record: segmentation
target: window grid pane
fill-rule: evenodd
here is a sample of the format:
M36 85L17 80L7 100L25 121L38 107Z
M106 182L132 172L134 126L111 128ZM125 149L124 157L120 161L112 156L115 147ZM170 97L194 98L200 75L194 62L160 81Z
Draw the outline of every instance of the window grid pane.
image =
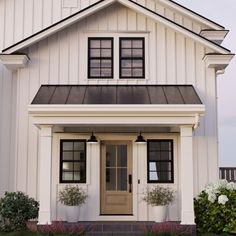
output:
M149 140L148 143L148 182L151 183L173 183L174 181L173 158L173 140Z
M88 53L88 78L113 78L113 38L89 38L88 41L88 48L89 46Z
M60 161L60 183L85 183L86 181L86 144L85 140L61 140Z
M145 71L144 64L145 66L144 60L145 62L144 51L144 38L134 38L136 39L130 38L120 38L120 78L144 78Z

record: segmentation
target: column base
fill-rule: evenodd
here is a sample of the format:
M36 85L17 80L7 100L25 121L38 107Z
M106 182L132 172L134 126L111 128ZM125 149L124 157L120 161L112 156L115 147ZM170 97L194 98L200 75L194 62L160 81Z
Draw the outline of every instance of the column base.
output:
M51 212L46 211L42 212L44 211L39 211L39 214L38 221L37 225L50 225L52 224L51 219Z
M195 225L195 221L194 212L192 211L183 211L181 214L181 225Z

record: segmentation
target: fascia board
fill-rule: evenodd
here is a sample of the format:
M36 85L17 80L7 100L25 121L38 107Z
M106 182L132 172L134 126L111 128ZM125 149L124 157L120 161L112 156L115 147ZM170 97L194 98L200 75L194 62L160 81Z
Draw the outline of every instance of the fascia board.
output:
M5 53L10 54L23 49L35 43L40 41L49 36L65 28L97 11L101 10L105 7L110 5L115 2L118 2L127 7L150 18L155 21L162 23L168 27L179 32L188 37L192 38L196 41L201 43L207 46L215 51L219 53L229 53L229 50L221 46L217 45L217 44L206 39L192 31L172 21L145 7L141 5L136 2L129 0L101 0L101 1L89 7L85 10L69 17L65 19L60 22L53 25L46 29L42 30L42 31L31 36L30 37L19 42L14 45L7 48L2 51Z
M229 31L230 30L202 30L200 33L201 36L207 38L207 39L215 42L219 44L221 44L225 38Z
M161 4L165 5L175 10L192 19L204 25L213 29L220 30L224 29L224 26L218 24L218 23L211 21L213 20L208 19L205 17L183 6L182 5L171 0L158 0Z
M130 0L129 1L125 0L116 0L119 2L123 5L141 14L145 15L153 20L157 22L159 22L174 30L179 32L188 37L202 44L219 53L225 54L230 52L231 51L209 40L190 30L177 23L172 21L145 7L137 3Z
M200 118L205 112L205 105L115 105L117 106L111 105L28 105L28 112L36 126L40 127L40 125L134 125L139 126L146 125L150 126L155 125L162 126L185 125L191 125L195 129L199 126Z
M108 116L112 117L113 116L120 117L129 115L134 117L138 116L142 117L149 116L186 116L190 115L191 116L196 114L203 115L205 111L205 105L171 105L167 104L168 105L108 105L29 105L28 111L31 116L57 116L61 115L66 116Z
M62 30L67 27L84 18L94 13L95 12L100 10L116 1L117 0L104 0L97 3L96 3L92 6L89 7L78 14L74 14L74 15L62 20L62 21L42 30L41 32L31 36L26 39L24 39L16 44L5 49L2 51L6 54L10 54L23 49L32 45L33 44L38 42Z

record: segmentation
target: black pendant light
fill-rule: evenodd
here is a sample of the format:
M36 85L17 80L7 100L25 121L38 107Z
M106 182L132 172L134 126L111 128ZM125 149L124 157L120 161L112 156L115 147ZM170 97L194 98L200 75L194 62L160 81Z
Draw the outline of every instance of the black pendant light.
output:
M146 143L146 141L142 135L141 132L140 133L137 137L136 141L134 142L138 143L143 144L141 143Z
M87 143L93 144L94 143L98 143L98 141L96 137L96 135L95 137L93 131L90 137L87 141Z

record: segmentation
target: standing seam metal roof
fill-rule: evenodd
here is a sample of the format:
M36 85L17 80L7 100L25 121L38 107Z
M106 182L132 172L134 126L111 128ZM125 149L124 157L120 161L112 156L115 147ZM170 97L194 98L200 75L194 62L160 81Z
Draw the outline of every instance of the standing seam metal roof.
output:
M86 104L202 104L201 100L192 85L42 85L38 91L35 97L32 102L32 105L53 104L75 104L79 105Z

